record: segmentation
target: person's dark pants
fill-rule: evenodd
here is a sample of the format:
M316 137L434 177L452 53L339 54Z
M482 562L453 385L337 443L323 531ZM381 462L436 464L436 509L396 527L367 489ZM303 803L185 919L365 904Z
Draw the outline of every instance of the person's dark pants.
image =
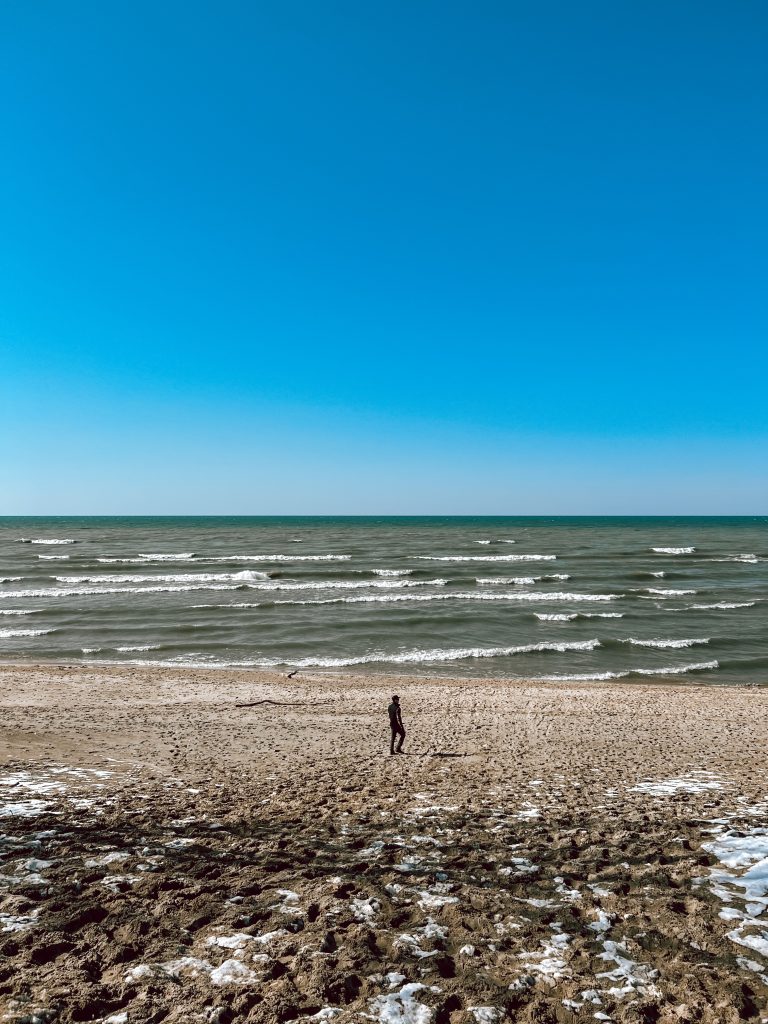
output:
M390 753L392 754L402 749L402 748L406 733L404 727L400 726L393 726L391 729L391 734ZM399 742L396 749L395 746L396 737L399 737Z

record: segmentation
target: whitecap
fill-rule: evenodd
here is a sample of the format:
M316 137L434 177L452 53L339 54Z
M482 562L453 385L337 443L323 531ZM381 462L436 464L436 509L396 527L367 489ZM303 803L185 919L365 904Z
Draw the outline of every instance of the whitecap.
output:
M760 560L756 554L739 554L722 557L714 557L706 560L716 562L737 562L751 564L757 564Z
M43 609L32 609L28 610L16 609L5 609L0 611L0 615L18 616L39 613Z
M40 560L69 560L71 556L67 555L39 555L36 557Z
M657 669L637 669L633 670L633 674L640 675L672 675L711 670L719 668L719 663L716 659L707 662L668 667Z
M217 562L321 562L348 561L353 557L347 554L303 555L279 554L270 555L260 554L258 555L245 555L219 556L207 558L204 561Z
M697 645L705 645L710 642L710 638L688 639L652 639L644 640L633 638L629 638L620 642L628 643L634 645L653 648L685 648Z
M693 589L670 589L646 588L647 593L661 598L685 596L696 594L697 591Z
M719 669L719 662L714 660L709 662L698 663L654 669L637 668L618 671L609 671L593 673L554 675L534 677L532 681L573 682L604 681L632 676L667 675L674 675Z
M189 573L161 575L108 574L93 576L87 576L76 575L51 577L58 582L66 584L91 583L123 584L158 583L194 583L235 582L250 583L269 579L267 574L251 570L246 570L238 573Z
M269 580L249 582L234 577L240 574L234 574L233 583L208 582L191 584L170 584L117 587L113 586L54 588L34 590L0 592L0 598L62 598L74 596L93 596L128 593L139 594L192 592L198 590L221 591L244 589L259 591L283 591L328 590L366 588L395 588L445 585L447 581L443 579L419 581L399 580L346 581L286 583ZM163 577L151 577L158 580Z
M405 594L359 595L353 597L290 601L276 601L275 604L322 604L345 603L387 603L404 602L461 601L517 601L553 603L557 601L602 602L613 600L621 595L599 595L529 592L510 592L504 593L476 591L469 592L450 592L435 594ZM291 588L289 584L274 589L306 589L311 585L305 584ZM267 588L253 588L261 590Z
M578 613L555 613L551 614L545 613L534 613L537 618L543 621L570 621L578 618Z
M6 639L22 637L32 637L52 633L56 629L51 628L47 629L0 629L0 639Z
M116 647L115 650L122 653L133 652L141 652L160 649L160 645L139 645L137 646L124 646ZM85 649L83 649L83 650L85 654ZM94 650L100 650L99 648Z
M38 545L67 545L76 543L75 539L50 539L38 538L29 540L23 539L22 543L30 543Z
M19 576L11 576L7 577L0 577L0 584L10 582L17 582L21 581L23 577Z
M502 562L525 561L543 561L554 560L558 557L553 554L540 555L530 554L517 554L513 555L464 556L415 556L420 560L424 560L450 562Z
M531 577L502 577L476 578L476 584L481 585L529 585L541 580L544 577L538 576Z
M372 571L375 575L383 577L399 577L412 574L413 570L411 569L373 569Z
M654 547L650 549L655 553L675 555L686 554L690 554L695 552L696 548L692 546L687 546L683 547Z
M728 610L741 608L754 607L757 602L753 601L751 602L719 602L708 604L700 604L689 606L683 609L678 609L682 611L689 610Z
M376 651L369 654L355 657L312 657L296 660L290 659L290 665L299 668L320 667L331 668L383 662L398 664L446 662L477 658L505 657L528 653L549 652L589 651L601 646L598 639L583 641L540 643L511 647L479 648L418 649L397 653L389 653L382 651ZM267 667L273 667L289 663L285 659L257 659L252 664Z

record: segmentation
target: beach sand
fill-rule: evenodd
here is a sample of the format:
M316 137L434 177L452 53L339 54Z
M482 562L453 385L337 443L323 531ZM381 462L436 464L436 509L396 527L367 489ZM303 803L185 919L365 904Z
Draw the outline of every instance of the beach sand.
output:
M496 1021L732 1022L768 1020L768 875L768 691L762 688L600 683L557 684L303 673L291 680L275 673L151 667L5 666L0 673L0 1020L14 1022L267 1022L309 1019L394 1024L489 1024ZM403 756L389 756L386 707L392 692L400 693L408 735Z

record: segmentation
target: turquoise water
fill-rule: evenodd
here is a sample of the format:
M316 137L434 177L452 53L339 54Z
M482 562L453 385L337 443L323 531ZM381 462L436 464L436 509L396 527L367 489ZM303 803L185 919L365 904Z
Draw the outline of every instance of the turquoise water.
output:
M0 658L6 660L313 668L493 677L576 679L653 677L711 683L768 682L768 641L765 628L768 593L768 517L736 518L298 518L74 518L0 518Z

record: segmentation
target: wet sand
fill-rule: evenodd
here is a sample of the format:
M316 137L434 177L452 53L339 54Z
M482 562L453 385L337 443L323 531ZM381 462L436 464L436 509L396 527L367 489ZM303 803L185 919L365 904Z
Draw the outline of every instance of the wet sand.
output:
M554 684L303 673L291 680L273 673L119 667L4 666L0 676L0 1021L198 1022L324 1020L405 1024L611 1020L619 1022L768 1021L768 881L768 836L768 689L605 683ZM408 736L405 756L389 756L386 706L392 692L400 693Z

